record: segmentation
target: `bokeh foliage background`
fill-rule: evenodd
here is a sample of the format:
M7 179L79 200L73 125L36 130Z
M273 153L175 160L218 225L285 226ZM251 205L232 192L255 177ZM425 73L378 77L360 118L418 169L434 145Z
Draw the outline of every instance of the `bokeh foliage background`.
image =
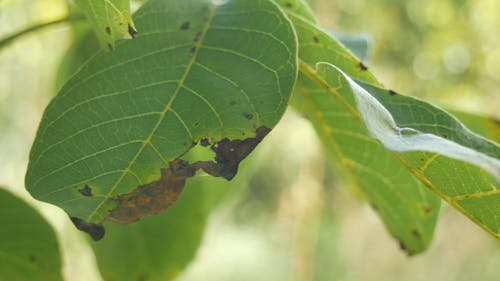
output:
M239 177L248 177L247 182L236 188L212 216L201 247L196 258L188 269L178 277L178 281L205 280L472 280L495 280L500 274L500 249L497 241L452 208L444 206L438 224L434 241L429 250L419 256L408 259L385 230L373 211L344 184L340 182L326 162L313 131L307 121L290 111L278 127L244 164L247 172ZM500 117L500 35L500 2L493 0L412 0L406 1L384 0L317 0L310 1L324 27L337 32L366 34L372 41L372 52L367 64L388 87L400 92L426 99L442 107ZM44 108L57 89L56 80L59 64L72 39L72 34L67 25L60 25L25 37L0 52L0 184L34 204L56 229L63 253L64 263L63 273L67 280L100 280L93 255L84 235L74 229L64 213L56 208L30 199L24 188L23 180L30 146ZM0 0L0 38L23 27L60 18L68 13L67 2L62 0Z

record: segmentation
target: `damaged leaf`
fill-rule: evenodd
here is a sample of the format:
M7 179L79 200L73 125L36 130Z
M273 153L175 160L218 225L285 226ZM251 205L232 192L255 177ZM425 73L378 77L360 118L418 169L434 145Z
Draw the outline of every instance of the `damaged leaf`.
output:
M245 140L234 140L224 139L215 145L212 146L212 150L216 153L215 162L209 161L200 161L190 164L185 161L178 159L169 163L169 168L162 169L160 179L152 183L141 186L130 193L119 196L117 200L118 206L108 215L107 220L123 224L136 222L144 217L160 213L169 207L175 202L182 192L187 180L195 175L196 171L200 169L215 177L222 177L230 181L236 175L239 164L256 146L267 134L270 130L263 127L257 130L257 136L254 138L249 138Z
M236 174L239 162L245 158L279 120L284 112L297 75L297 55L295 34L290 23L281 10L271 0L232 0L221 3L207 0L152 0L143 5L133 18L140 32L135 39L118 41L114 52L99 52L68 81L46 109L31 151L26 183L28 191L36 198L59 206L69 214L81 229L95 231L107 220L129 223L148 215L157 213L171 205L182 191L185 181L200 169L214 176L230 179ZM185 162L181 160L196 144L210 145L216 156L211 160Z
M132 20L130 10L130 0L75 0L75 3L82 9L93 26L99 40L103 49L112 50L115 48L115 41L124 38L133 38L137 33L137 31Z

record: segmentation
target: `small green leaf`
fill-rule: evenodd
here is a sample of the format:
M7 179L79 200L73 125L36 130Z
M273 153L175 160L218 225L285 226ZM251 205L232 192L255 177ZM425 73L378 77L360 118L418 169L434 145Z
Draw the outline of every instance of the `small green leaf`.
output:
M128 37L134 37L137 32L131 17L130 10L130 0L75 0L76 4L82 9L93 26L103 48L111 50L114 49L116 40Z
M118 41L115 52L102 52L96 55L70 79L46 109L31 151L26 181L27 189L35 198L60 206L72 217L78 228L93 234L94 239L103 235L102 223L108 220L123 223L131 223L145 216L157 213L170 206L182 191L185 181L201 169L212 175L230 179L235 175L240 161L244 159L280 119L284 112L297 75L297 54L295 34L290 23L279 7L269 0L234 0L221 2L205 0L178 1L174 0L153 0L146 3L133 17L141 32L135 39ZM208 145L214 155L211 161L186 162L181 159L196 144Z
M39 213L23 201L4 190L0 188L0 220L2 223L0 230L0 280L31 281L53 281L62 280L61 273L61 261L58 245L54 231L51 227L42 217Z

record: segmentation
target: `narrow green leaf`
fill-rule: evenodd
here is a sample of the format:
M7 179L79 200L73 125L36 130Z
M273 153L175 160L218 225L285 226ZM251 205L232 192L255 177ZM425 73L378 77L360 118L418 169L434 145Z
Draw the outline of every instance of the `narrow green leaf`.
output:
M375 79L364 64L327 33L319 29L309 22L291 14L290 17L297 31L300 49L301 69L293 103L296 108L307 116L312 122L334 162L338 163L347 180L363 194L383 221L392 236L399 240L402 248L409 254L416 254L426 249L432 239L440 205L440 200L420 182L388 151L368 134L352 96L335 87L332 80L317 73L315 68L316 62L331 61L356 78L377 83Z
M97 239L103 236L102 223L110 220L121 223L131 223L145 216L160 212L172 204L180 193L186 180L200 168L212 175L230 179L235 175L240 161L245 158L279 120L286 108L297 74L297 55L295 34L290 23L279 7L269 0L234 0L221 2L205 0L178 1L174 0L150 0L133 17L140 32L135 39L118 41L115 52L102 52L96 55L70 79L46 109L31 151L26 181L27 190L36 198L60 206L73 218L77 227L90 233ZM196 143L214 151L212 160L187 163L181 159Z
M376 187L393 186L392 195L384 195L385 204L396 205L404 202L396 195L406 189L409 193L404 195L408 222L404 222L402 213L391 211L393 218L382 217L392 234L397 237L416 221L425 221L425 214L435 209L422 202L428 201L438 203L420 186L423 184L461 211L493 235L499 237L500 218L499 213L500 199L498 187L500 150L497 144L471 132L449 114L427 103L367 84L378 84L365 65L356 60L340 46L305 21L291 17L298 31L300 44L301 74L298 88L302 95L301 103L323 136L349 171L357 173L361 189L367 194ZM417 252L423 248L412 248L409 243L403 242L404 248L410 253ZM390 159L408 171L406 172L385 163ZM427 234L431 234L433 227L432 218L427 218ZM387 151L382 156L375 152L383 146ZM421 182L413 184L408 172ZM383 193L377 190L377 194L367 196L372 200ZM362 88L348 76L361 80ZM381 182L369 181L370 174ZM408 178L404 180L395 178L403 175ZM399 223L401 228L393 229ZM366 170L362 174L357 170ZM372 137L380 142L373 142ZM355 146L357 151L350 151Z
M93 26L103 48L111 50L114 49L116 40L128 37L134 37L137 32L131 17L130 8L130 0L75 0L76 4L82 9Z
M23 201L4 190L0 188L0 220L2 223L0 230L0 280L31 281L53 281L62 280L61 273L61 261L58 245L54 231L51 227L42 217L39 213Z

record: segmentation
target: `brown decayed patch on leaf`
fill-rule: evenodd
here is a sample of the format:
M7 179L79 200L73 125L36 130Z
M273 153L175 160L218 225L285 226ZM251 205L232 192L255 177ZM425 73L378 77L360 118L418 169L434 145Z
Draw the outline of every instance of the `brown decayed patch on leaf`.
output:
M185 185L186 179L194 176L197 168L188 164L187 162L180 160L171 161L169 168L161 170L161 176L159 180L139 187L132 192L118 197L118 206L108 215L107 220L117 223L125 224L135 222L146 216L160 213L172 205L180 195Z
M253 151L253 150L271 130L265 127L261 127L257 129L255 138L250 138L243 140L234 140L224 139L212 147L212 149L216 154L216 163L210 162L199 162L200 165L204 164L206 165L200 166L204 171L214 176L226 178L227 180L231 180L236 174L240 162Z
M255 137L242 140L235 140L223 139L210 147L216 153L215 161L201 161L190 164L185 161L178 159L171 162L168 168L161 169L161 178L154 182L140 186L130 193L122 195L117 198L118 206L110 213L106 219L113 222L124 224L136 222L144 217L160 213L172 205L178 198L181 194L185 185L187 179L193 177L197 170L201 169L212 176L225 178L229 180L233 178L237 172L239 164L262 140L265 136L269 133L270 129L263 127L257 129Z
M84 196L91 197L92 195L92 189L87 185L86 184L83 188L79 189L80 194L82 194Z

